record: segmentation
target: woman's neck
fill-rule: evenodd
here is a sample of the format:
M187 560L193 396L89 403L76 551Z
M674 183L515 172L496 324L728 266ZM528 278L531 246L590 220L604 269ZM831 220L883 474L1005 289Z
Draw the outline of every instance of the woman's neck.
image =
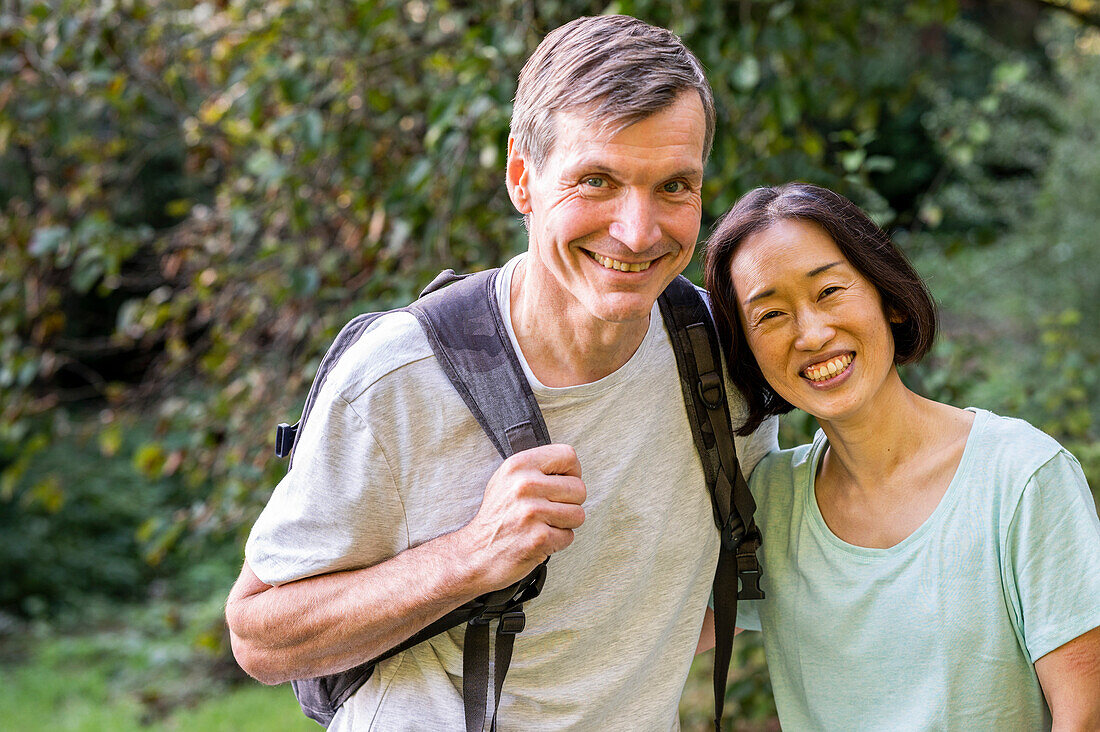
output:
M958 469L973 418L971 413L924 398L902 386L898 379L899 388L875 402L874 413L840 423L822 423L822 428L829 440L829 447L821 461L815 487L815 493L823 518L836 535L852 544L882 548L892 546L910 534L934 511Z
M911 391L896 377L896 385L874 401L874 409L844 421L819 421L828 439L830 458L844 468L844 472L857 478L857 484L881 485L882 481L915 456L924 453L929 444L939 440L943 431L945 414L941 408L946 406L927 399Z

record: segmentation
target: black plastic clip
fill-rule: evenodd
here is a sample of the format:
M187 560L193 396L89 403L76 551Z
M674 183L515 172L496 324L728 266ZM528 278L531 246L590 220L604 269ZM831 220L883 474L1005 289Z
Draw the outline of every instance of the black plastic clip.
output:
M525 613L521 610L516 610L501 614L497 632L499 634L507 634L514 635L523 631L525 627Z
M760 586L761 572L759 569L744 569L738 571L739 586L738 597L739 600L753 600L764 599L765 595Z
M721 539L723 548L728 551L735 552L740 548L745 536L745 528L739 517L735 513L731 511L730 515L722 529L721 534Z
M277 425L276 436L275 455L279 458L283 458L288 456L293 448L296 436L298 431L299 423L294 424L293 426L286 423L281 423Z

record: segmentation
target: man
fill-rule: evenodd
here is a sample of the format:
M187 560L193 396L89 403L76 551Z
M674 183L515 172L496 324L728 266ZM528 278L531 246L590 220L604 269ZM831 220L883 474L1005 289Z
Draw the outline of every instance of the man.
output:
M708 492L685 410L674 355L654 301L692 256L700 225L700 189L715 124L712 96L699 63L673 34L626 16L577 19L547 36L519 75L505 181L512 201L528 222L529 250L506 266L497 281L503 319L553 438L559 443L518 453L503 463L440 368L415 318L402 313L384 317L341 359L321 393L297 447L295 461L252 531L243 570L226 606L235 655L247 672L268 684L331 673L371 660L459 605L520 579L553 553L543 594L525 606L527 626L517 640L498 715L502 729L676 729L679 697L701 633L719 546ZM448 730L463 729L461 626L379 664L365 685L342 706L329 729ZM773 422L736 446L745 474L776 442ZM731 392L731 410L740 413L742 402Z

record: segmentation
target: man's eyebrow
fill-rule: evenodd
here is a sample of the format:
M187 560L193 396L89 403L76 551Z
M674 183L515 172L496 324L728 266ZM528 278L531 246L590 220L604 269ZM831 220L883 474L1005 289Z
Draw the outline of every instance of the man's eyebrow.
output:
M609 166L594 160L578 159L567 165L567 170L585 170L590 172L605 173L612 173L613 171Z
M566 169L570 175L583 171L587 173L607 174L613 176L618 173L610 166L597 160L588 160L581 158L572 162ZM668 180L684 179L691 180L701 180L705 174L702 167L693 166L677 170L664 177Z
M700 167L689 167L674 172L667 177L671 180L674 179L683 178L691 180L694 179L701 179L703 176L703 169Z
M808 280L832 268L845 263L841 260L820 266L810 271L805 275ZM773 287L756 294L745 301L744 305L748 305L758 300L774 295L776 291Z

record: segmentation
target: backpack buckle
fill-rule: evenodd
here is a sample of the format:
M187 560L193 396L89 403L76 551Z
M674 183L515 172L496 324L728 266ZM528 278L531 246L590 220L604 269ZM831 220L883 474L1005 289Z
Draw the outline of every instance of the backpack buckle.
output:
M514 635L523 631L525 627L525 613L521 610L516 610L501 614L499 621L497 634L505 634Z
M738 576L739 587L737 595L739 600L757 600L765 598L765 594L760 586L761 572L758 567L751 569L738 569Z
M699 380L697 386L699 395L708 409L714 410L720 408L724 400L722 380L718 374L714 371L710 371L699 375Z
M745 537L745 529L743 524L735 512L731 511L729 516L721 531L721 540L723 548L728 551L735 552L739 549Z
M738 599L743 600L756 600L766 598L760 584L762 572L756 553L760 545L760 536L754 524L751 532L744 536L741 546L736 550L736 566L739 586Z
M278 458L283 458L289 455L294 445L297 432L299 427L299 422L292 426L284 422L277 425L276 434L276 438L275 453Z

